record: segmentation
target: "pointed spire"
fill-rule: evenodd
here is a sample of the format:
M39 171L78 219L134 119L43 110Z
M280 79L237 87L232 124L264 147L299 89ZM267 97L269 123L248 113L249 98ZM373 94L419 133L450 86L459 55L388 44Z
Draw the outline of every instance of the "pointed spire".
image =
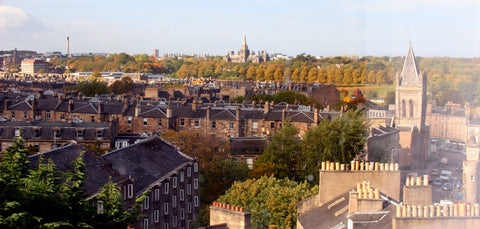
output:
M412 43L410 42L409 46L402 71L402 72L400 76L400 84L403 85L419 85L421 82L420 75L415 58L412 46Z
M246 45L246 35L244 33L243 41L243 45Z

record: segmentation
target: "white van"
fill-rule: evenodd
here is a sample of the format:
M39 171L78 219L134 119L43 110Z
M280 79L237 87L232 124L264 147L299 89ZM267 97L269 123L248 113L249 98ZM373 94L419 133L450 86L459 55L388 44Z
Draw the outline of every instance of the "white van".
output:
M447 170L442 170L440 174L439 178L446 181L449 181L452 174L452 172Z

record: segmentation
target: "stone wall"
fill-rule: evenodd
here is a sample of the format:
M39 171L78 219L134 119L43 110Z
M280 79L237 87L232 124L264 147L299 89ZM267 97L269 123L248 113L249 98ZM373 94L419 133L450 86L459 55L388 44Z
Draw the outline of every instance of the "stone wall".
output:
M356 187L357 183L368 181L374 186L382 191L382 192L396 200L400 200L400 170L398 170L398 164L378 163L361 163L357 162L350 165L328 162L322 162L322 169L320 170L319 193L319 206L329 202L341 194L351 190ZM327 168L326 164L330 164Z

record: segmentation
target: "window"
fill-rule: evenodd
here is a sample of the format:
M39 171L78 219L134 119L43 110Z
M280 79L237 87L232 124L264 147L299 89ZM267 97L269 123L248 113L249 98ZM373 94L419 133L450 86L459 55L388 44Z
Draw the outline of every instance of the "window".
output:
M470 178L471 181L474 181L474 177L473 174Z
M60 114L60 118L61 120L65 120L65 114L61 113L63 114ZM48 115L47 118L49 115L48 113Z
M133 192L134 194L133 190L134 191L133 188L134 188L133 185L134 184L128 184L127 188L128 186L128 198L133 198Z
M199 122L200 121L196 120L194 122L194 127L199 127Z
M198 189L198 178L194 178L194 189Z
M164 194L168 194L169 192L169 184L167 181L164 185Z
M39 144L38 143L34 143L33 146L33 151L38 153L39 151Z
M158 188L154 190L154 201L159 201L160 197L160 188L159 190Z
M173 177L173 183L172 188L176 188L177 186L177 177Z
M184 126L185 124L185 119L184 118L180 118L180 126Z
M215 129L216 127L216 122L214 121L212 121L211 126L212 129Z
M258 127L258 122L253 122L252 125L252 129L257 129Z
M104 212L104 207L103 202L104 201L101 200L97 201L97 214L103 214Z
M168 223L164 223L164 225L163 229L169 229L169 224Z
M197 207L199 206L199 197L198 196L194 196L194 206Z
M148 125L148 122L147 118L144 118L143 121L143 125L146 126Z
M23 115L24 119L28 119L28 115L26 111L25 111Z
M159 119L157 120L157 124L159 127L162 126L162 121L163 120Z
M154 222L157 223L159 222L159 210L154 210Z
M172 197L172 207L176 207L176 201L177 197L178 196L174 195Z
M177 227L177 216L173 216L173 221L172 224L173 222L173 227Z
M184 201L184 191L182 188L180 191L180 201Z
M145 210L148 209L149 209L149 196L146 196L144 200L143 206Z
M187 195L190 195L191 193L191 184L187 184Z
M271 122L270 125L270 126L273 130L275 127L275 122Z
M168 213L168 202L165 202L164 205L164 214L167 215Z
M143 227L143 229L148 229L148 220L149 222L148 218L144 218Z
M45 114L47 120L51 119L50 112L51 111L47 111Z
M195 173L198 172L198 162L195 162L194 165L194 171Z
M91 116L91 122L95 122L95 116Z
M98 138L102 138L102 134L103 136L102 132L104 131L100 130L97 130L97 134L96 137Z
M187 208L188 213L191 213L192 209L192 205L190 201L189 203L188 201Z
M181 171L180 174L180 182L184 182L184 171Z
M184 208L181 208L180 213L180 219L184 219L185 215L185 211Z
M34 129L34 136L35 138L39 138L40 136L40 129Z
M229 122L229 128L232 129L234 128L234 123L233 122Z
M127 124L130 125L132 124L132 117L127 117Z
M15 119L15 114L12 110L11 114L11 118L14 119Z
M126 200L127 194L126 186L123 186L123 200Z
M83 138L83 130L77 130L77 138L79 139Z
M187 177L191 177L191 167L187 167Z

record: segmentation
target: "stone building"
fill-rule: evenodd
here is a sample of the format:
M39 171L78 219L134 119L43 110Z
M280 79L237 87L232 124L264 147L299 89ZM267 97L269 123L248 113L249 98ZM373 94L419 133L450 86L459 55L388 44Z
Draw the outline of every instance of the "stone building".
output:
M97 155L81 145L73 144L40 154L28 157L34 166L41 154L44 160L51 159L60 171L66 171L73 161L82 153L86 169L86 182L82 187L88 195L87 199L93 198L99 193L99 189L111 179L121 191L122 199L126 206L132 206L137 198L147 193L140 209L141 218L129 228L157 228L161 229L168 228L190 228L192 223L198 216L200 207L199 190L199 166L197 161L187 156L172 144L159 137L153 137L101 156Z
M464 201L468 203L479 203L480 195L480 182L477 180L480 179L480 146L477 141L473 133L469 138L466 147L466 159L463 163L463 194L462 196Z
M32 75L37 73L41 70L43 70L48 73L48 69L50 65L49 63L44 61L45 60L37 59L26 59L21 61L21 72L24 74L28 74Z
M250 61L254 63L259 63L266 62L270 60L270 58L267 52L265 51L261 51L257 54L256 55L254 51L250 51L246 42L246 37L244 34L243 41L241 48L236 55L234 51L228 51L225 57L224 56L224 60L228 62L241 63L249 62Z
M396 83L395 92L396 105L395 124L400 131L400 143L403 149L401 157L412 157L411 161L410 159L405 160L416 163L413 166L421 167L425 167L429 154L429 126L425 124L427 101L426 93L427 87L427 79L425 74L419 71L415 58L411 44L410 43L401 74L397 74L395 78ZM402 162L399 166L404 167L412 166L411 164L406 164Z

